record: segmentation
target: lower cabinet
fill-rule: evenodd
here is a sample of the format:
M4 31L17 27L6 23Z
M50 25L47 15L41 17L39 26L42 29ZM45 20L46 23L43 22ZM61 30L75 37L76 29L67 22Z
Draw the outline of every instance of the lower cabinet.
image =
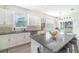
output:
M11 47L23 44L30 42L30 33L21 33L19 34L11 34L10 36L9 43L9 47Z
M35 40L31 39L31 53L42 53L40 52L44 49L42 49L43 46L37 42Z
M42 45L33 39L31 39L31 53L52 53L52 51Z
M30 52L31 47L30 49L29 45L26 44L31 42L30 37L30 33L28 32L26 33L20 33L10 34L6 35L8 34L4 35L0 35L0 52L4 52L2 53L7 52L6 48L7 49L8 49L8 53L9 52L17 52L17 53L21 52L25 53L23 52L27 53L25 52ZM7 48L12 48L10 49ZM24 45L23 46L23 44L24 44ZM14 47L14 48L13 49L13 47ZM4 50L5 50L6 51L4 51Z
M8 53L30 53L31 51L31 45L29 44L26 44L19 46L8 49Z
M0 35L0 50L4 50L4 49L8 48L8 35Z

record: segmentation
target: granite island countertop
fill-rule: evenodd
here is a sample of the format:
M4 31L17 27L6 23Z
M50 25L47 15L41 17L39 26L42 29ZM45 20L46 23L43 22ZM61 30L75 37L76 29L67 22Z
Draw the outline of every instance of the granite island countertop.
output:
M46 48L50 50L52 52L57 52L63 47L70 41L71 41L74 36L75 38L75 34L64 34L62 39L60 41L56 40L58 41L53 40L50 36L50 38L46 38L46 34L47 35L45 32L44 34L36 35L31 36L32 39L36 41L42 45Z

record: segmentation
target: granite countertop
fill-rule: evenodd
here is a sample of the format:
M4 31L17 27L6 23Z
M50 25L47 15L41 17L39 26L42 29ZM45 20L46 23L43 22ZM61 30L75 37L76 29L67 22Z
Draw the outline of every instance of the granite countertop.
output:
M1 33L0 34L1 35L13 34L21 33L30 32L35 32L40 30L26 30L24 31L13 31L9 32Z
M62 38L59 42L58 40L56 41L51 38L51 37L47 39L46 36L46 32L45 34L35 35L34 35L30 37L39 43L53 52L57 52L58 51L70 41L71 41L71 39L76 35L72 34L67 34L63 35L63 40Z
M0 26L0 35L13 34L19 33L30 32L36 32L41 30L39 26L29 26L26 28L19 28L15 27L17 28L12 28L12 27L8 25L6 26Z

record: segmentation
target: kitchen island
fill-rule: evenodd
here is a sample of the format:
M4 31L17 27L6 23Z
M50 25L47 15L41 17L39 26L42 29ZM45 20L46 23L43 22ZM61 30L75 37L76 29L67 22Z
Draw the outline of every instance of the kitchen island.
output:
M44 34L36 35L32 35L31 38L40 44L51 52L53 52L51 53L57 52L64 47L67 43L71 41L73 37L74 39L75 35L76 34L72 34L68 33L64 34L62 39L60 40L57 39L56 41L54 40L50 37L51 38L47 38L45 37L49 34L45 33Z

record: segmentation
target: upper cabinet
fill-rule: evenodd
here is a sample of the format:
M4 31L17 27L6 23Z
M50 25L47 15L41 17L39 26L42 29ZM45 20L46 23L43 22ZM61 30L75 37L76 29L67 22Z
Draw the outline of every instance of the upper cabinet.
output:
M0 9L0 25L1 25L5 26L4 25L8 26L12 26L13 18L13 14L11 10L5 9Z
M45 28L45 25L46 25L46 28L47 30L52 30L52 28L54 28L55 25L54 26L55 23L54 20L56 19L54 17L51 17L51 16L42 13L38 13L38 12L33 11L15 6L5 6L5 8L2 8L0 9L0 25L2 24L4 26L4 25L10 26L12 28L12 31L16 30L15 31L18 31L18 30L21 31L20 29L25 30L27 29L27 30L43 30ZM45 23L44 21L46 21L46 24ZM46 19L43 21L43 19ZM44 28L43 27L44 27Z
M0 9L0 24L1 26L4 22L5 18L5 13L4 9Z
M32 26L41 26L41 18L39 16L32 14L30 14L29 19L29 25Z
M41 17L40 17L37 15L33 14L29 14L29 25L27 29L30 30L41 30Z
M5 24L9 26L12 26L13 24L13 11L6 9L5 10Z

